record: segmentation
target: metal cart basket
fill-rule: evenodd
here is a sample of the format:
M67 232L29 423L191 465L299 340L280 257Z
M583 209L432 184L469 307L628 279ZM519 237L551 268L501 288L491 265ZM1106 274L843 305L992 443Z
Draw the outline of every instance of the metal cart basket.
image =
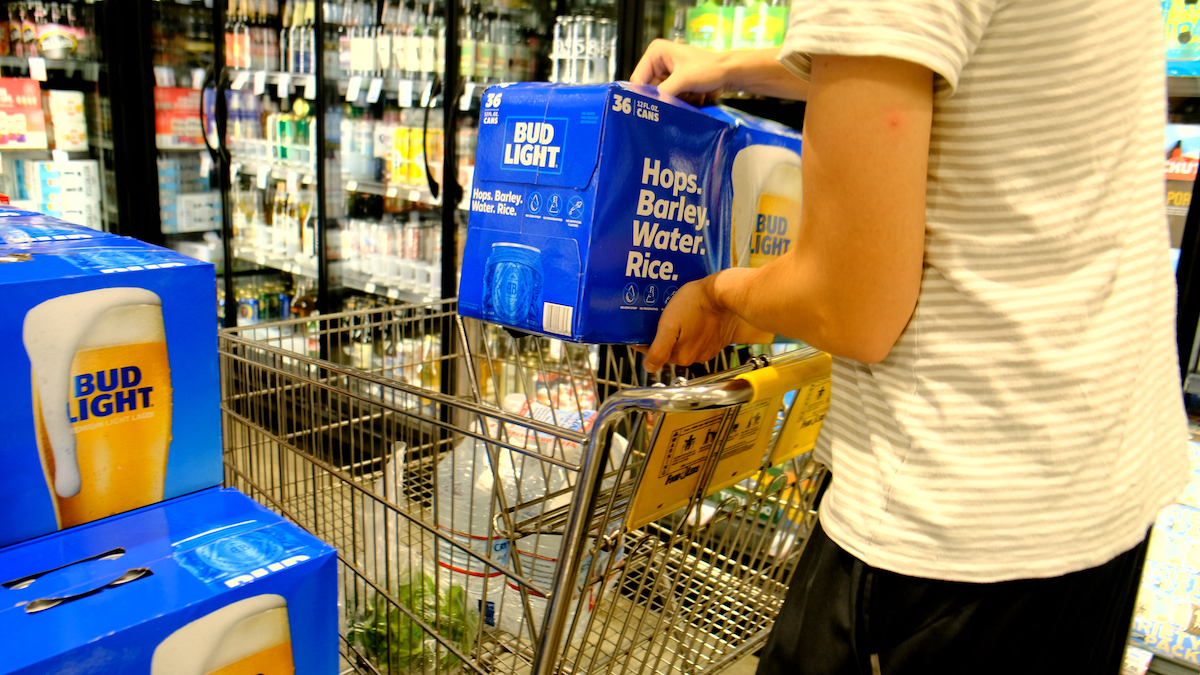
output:
M346 669L366 673L646 673L708 675L757 650L766 639L815 516L814 499L825 470L809 458L828 401L829 357L807 347L772 356L730 351L697 377L653 386L629 348L597 347L511 334L501 328L459 317L453 300L360 311L228 330L220 335L226 481L339 548L342 653Z

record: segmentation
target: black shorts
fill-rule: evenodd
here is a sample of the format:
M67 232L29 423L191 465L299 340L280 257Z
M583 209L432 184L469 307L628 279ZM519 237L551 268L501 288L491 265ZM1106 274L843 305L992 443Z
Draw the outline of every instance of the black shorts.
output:
M832 542L818 525L802 556L787 597L760 658L758 675L928 675L972 673L1118 675L1128 636L1146 550L1146 541L1098 567L1057 577L982 584L940 581L906 576L868 566Z

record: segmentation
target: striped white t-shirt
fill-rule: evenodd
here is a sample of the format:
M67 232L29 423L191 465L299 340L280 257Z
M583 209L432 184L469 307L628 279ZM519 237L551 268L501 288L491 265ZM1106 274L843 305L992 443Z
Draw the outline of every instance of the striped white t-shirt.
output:
M1156 0L795 0L781 62L807 78L813 53L893 57L928 66L935 74L923 278L914 316L887 358L876 366L835 358L832 405L816 452L836 476L822 506L821 521L832 540L870 565L913 576L975 582L1055 576L1101 564L1140 542L1159 510L1171 501L1187 480L1186 435L1175 343L1175 290L1164 205L1165 84L1161 9Z

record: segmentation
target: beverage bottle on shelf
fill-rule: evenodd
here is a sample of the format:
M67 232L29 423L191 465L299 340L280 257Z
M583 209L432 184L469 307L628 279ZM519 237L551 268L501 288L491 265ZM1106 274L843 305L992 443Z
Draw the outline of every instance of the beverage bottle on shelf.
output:
M43 8L40 2L26 3L22 26L22 41L26 57L35 57L41 55L37 47L37 27L43 19Z
M266 50L266 61L265 66L268 70L277 71L283 71L279 39L280 13L279 0L266 0L266 7L263 28L266 34L265 38Z
M305 29L305 10L306 0L294 0L293 10L286 34L288 70L293 73L305 73L304 67L306 56L306 48L304 35Z
M277 49L278 67L280 71L291 72L292 68L290 45L290 32L295 11L294 6L299 0L286 0L280 18L280 26L277 39Z
M354 123L354 149L357 165L359 169L358 174L368 180L378 180L377 163L374 152L374 120L368 111Z
M393 52L393 44L399 15L398 8L389 1L385 0L383 8L381 21L375 32L375 47L377 55L378 71L383 77L390 77L396 75L396 64Z
M416 8L416 3L410 0L406 6L406 15L407 21L403 27L404 35L404 62L402 68L405 77L418 80L421 76L422 50L422 37L425 31L425 16Z
M336 13L338 17L336 32L337 38L337 47L339 70L341 74L348 74L350 70L351 29L353 10L353 3L349 0L344 0Z
M233 68L237 67L236 46L236 7L235 3L231 1L226 7L225 11L224 32L224 50L226 66Z
M423 123L423 110L414 108L404 111L407 116L409 129L408 136L409 147L407 152L408 162L408 173L406 177L406 182L414 186L421 186L425 184L425 133Z
M490 15L482 15L477 22L476 47L475 79L481 83L492 82L495 51L492 32L492 27L495 22Z
M378 53L376 47L375 37L374 12L360 4L356 5L354 23L350 30L350 75L369 76L375 73L378 68Z
M314 190L306 189L301 192L301 200L298 207L298 216L301 241L301 254L307 258L312 259L317 256L315 223Z
M566 62L565 53L568 49L569 29L569 17L560 15L556 17L551 44L551 68L550 81L554 83L563 82L566 75Z
M11 7L0 7L0 55L11 55L10 40L10 35L8 30Z
M293 259L300 253L303 236L300 214L300 194L286 194L286 221L283 225L283 230L285 246L283 252L284 258Z
M424 18L424 27L419 37L420 43L420 57L419 78L429 80L438 69L439 32L444 33L444 27L440 21L440 17L434 15L434 1L430 0L428 4L428 8Z
M236 47L235 52L238 62L237 68L248 69L253 67L253 41L251 33L251 21L249 4L250 0L240 0L237 24L235 29Z
M271 30L267 27L266 6L266 0L251 0L254 4L249 28L251 43L251 68L258 70L270 70L268 63L268 56Z
M94 34L94 5L89 3L78 6L68 3L66 11L68 25L73 27L76 40L76 57L83 59L91 59L99 57ZM207 21L201 21L204 37L201 41L211 41Z
M681 44L687 44L687 34L686 30L687 22L687 7L680 6L675 10L671 29L668 38L670 41Z
M24 7L18 3L9 5L9 18L7 26L9 43L9 54L19 57L25 57L25 52L22 39Z
M460 43L461 47L460 76L470 80L476 80L476 46L477 42L474 30L474 26L469 9L460 20Z

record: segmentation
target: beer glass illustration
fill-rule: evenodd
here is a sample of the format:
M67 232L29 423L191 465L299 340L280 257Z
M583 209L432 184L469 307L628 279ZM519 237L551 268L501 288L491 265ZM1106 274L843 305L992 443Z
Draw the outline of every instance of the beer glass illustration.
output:
M172 394L161 299L154 292L140 288L107 288L60 296L35 305L25 316L22 338L31 363L33 408L37 445L54 503L59 529L65 528L162 501L171 429Z
M294 664L286 601L281 595L265 594L244 599L218 609L179 628L159 644L152 657L150 675L294 675Z
M775 146L752 145L738 152L732 166L733 200L733 238L732 261L735 267L760 267L780 256L795 244L800 225L802 180L800 155L789 149Z

